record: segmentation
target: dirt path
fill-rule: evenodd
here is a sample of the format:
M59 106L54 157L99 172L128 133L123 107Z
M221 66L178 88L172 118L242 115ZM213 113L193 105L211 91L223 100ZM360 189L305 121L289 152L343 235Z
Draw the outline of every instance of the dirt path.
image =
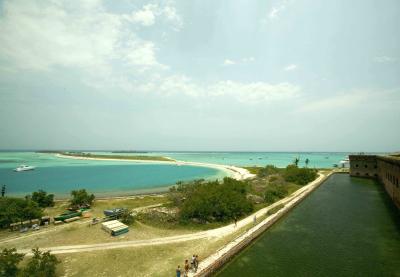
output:
M101 250L123 248L132 247L161 245L162 244L175 243L193 240L202 239L221 238L231 234L242 227L252 225L255 216L258 218L266 214L271 209L281 204L288 205L294 203L304 195L310 192L324 177L321 173L318 178L309 184L301 188L289 196L271 205L260 210L237 222L237 227L233 223L226 226L210 230L181 235L157 238L144 240L138 240L115 242L105 243L89 244L62 246L43 248L41 249L46 251L49 250L54 254L74 253L81 252ZM31 249L22 249L17 252L26 253L30 253Z

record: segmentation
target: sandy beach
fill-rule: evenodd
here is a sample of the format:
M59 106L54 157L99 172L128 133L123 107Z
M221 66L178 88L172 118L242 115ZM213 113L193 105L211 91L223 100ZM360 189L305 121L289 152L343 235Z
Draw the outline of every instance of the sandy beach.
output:
M55 154L56 157L62 158L82 160L113 161L120 161L145 164L147 163L156 164L164 164L179 165L177 166L183 165L196 166L212 168L224 171L231 177L237 180L243 180L254 177L255 175L250 173L248 170L236 166L207 163L194 162L180 161L176 160L172 161L160 161L138 160L107 158L84 157L59 154ZM168 158L170 157L165 157Z

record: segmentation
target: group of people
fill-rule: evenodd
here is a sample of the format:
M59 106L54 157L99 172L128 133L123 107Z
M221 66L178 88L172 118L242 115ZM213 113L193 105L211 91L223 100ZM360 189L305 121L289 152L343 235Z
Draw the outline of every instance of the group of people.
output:
M196 273L198 268L199 261L198 259L198 255L193 254L189 264L189 260L186 259L185 262L183 269L182 270L179 264L176 270L176 277L182 277L180 276L187 277L190 269L192 272Z

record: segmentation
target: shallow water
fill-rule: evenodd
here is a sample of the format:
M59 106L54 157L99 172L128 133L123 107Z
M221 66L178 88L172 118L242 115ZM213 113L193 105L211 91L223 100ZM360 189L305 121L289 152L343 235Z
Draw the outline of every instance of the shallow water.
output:
M186 181L203 178L206 179L216 179L224 177L227 173L213 168L190 166L178 166L174 164L161 164L153 163L149 164L121 161L104 161L82 160L59 158L52 154L47 154L27 152L2 152L0 155L0 185L6 184L6 192L8 196L24 196L40 189L55 194L57 198L66 197L72 189L86 188L89 191L94 193L98 196L110 196L149 192L157 192L165 190L178 181ZM16 172L12 170L21 164L26 164L38 167L34 171Z
M1 184L7 184L7 195L14 196L23 196L39 189L56 194L56 197L66 197L72 189L84 188L98 196L113 195L121 195L142 192L160 191L162 187L175 184L178 181L184 181L196 179L218 177L219 171L211 168L201 167L152 164L149 165L139 164L133 165L104 165L82 166L64 166L40 167L32 171L20 172L15 172L9 169L4 168L0 168L0 176Z
M331 177L297 207L266 232L262 236L225 266L217 275L222 276L390 276L400 276L400 215L380 185L371 180L355 178L339 174Z

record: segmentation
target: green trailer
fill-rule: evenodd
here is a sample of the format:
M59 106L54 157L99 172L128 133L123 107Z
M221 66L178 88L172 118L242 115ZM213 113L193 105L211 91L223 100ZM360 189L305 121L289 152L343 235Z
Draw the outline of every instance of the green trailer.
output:
M54 217L54 220L57 221L65 221L67 219L74 218L72 217L77 217L82 215L82 211L69 211L67 212L66 212L56 217Z

